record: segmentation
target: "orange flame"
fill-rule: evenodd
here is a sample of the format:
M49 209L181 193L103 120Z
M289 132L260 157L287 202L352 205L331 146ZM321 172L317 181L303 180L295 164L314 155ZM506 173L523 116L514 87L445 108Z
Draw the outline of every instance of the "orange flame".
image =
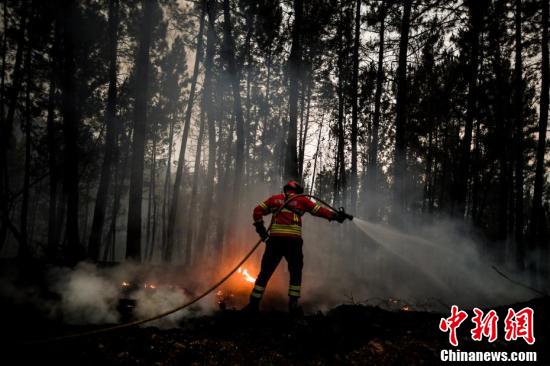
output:
M240 273L247 282L254 283L256 280L257 279L252 276L251 276L247 269L245 267L244 269L240 267L237 271L239 273Z

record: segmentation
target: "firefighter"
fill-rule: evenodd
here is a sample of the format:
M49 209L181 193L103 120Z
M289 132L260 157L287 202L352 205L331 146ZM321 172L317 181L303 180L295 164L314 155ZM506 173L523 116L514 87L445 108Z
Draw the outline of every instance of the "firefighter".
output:
M263 216L273 213L279 209L292 195L303 194L303 188L297 181L291 180L283 187L283 194L277 194L260 203L254 208L253 215L254 225L258 234L266 243L266 248L261 261L261 269L250 297L249 303L243 310L250 312L257 312L266 287L269 280L282 258L286 259L290 276L288 296L289 296L289 312L294 315L300 314L301 310L298 303L301 291L303 260L302 246L303 242L301 234L302 227L301 217L306 211L315 216L322 217L330 221L334 220L341 223L346 219L346 214L342 211L333 211L323 207L304 196L298 197L287 204L274 219L269 235L264 225Z

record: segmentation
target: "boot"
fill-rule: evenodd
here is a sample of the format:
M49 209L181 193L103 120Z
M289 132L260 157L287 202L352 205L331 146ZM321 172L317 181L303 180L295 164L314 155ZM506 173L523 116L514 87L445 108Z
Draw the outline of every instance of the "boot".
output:
M255 314L259 312L260 299L254 297L250 297L249 303L240 311L242 311L246 313Z
M291 296L289 298L289 314L293 317L301 317L303 316L303 312L301 307L298 302L299 297Z

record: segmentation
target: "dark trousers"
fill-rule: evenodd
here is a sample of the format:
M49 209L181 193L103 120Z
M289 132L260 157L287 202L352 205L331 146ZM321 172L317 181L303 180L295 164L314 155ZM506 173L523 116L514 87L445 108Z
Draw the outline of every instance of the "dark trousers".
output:
M288 264L288 269L290 274L289 289L289 296L294 297L300 297L303 263L303 254L302 249L303 241L301 238L274 236L268 239L266 243L266 248L261 263L261 269L255 283L254 289L252 293L253 298L261 299L266 286L273 273L284 256Z

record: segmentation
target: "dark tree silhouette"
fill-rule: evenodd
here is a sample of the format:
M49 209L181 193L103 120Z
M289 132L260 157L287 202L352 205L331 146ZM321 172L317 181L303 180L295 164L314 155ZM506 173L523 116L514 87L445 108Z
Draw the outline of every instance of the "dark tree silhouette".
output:
M370 144L368 148L368 153L367 182L367 193L370 195L377 195L378 168L379 136L382 96L383 91L384 71L385 34L385 26L387 10L386 0L382 0L378 10L379 32L378 56L376 76L376 87L374 103L374 111L372 124ZM369 216L373 215L372 209L370 209Z
M406 134L407 128L406 124L407 120L407 63L411 10L412 4L412 0L405 0L403 4L403 12L400 30L399 55L397 73L396 119L395 120L395 147L394 184L394 198L395 202L401 209L405 207L405 203L406 165L406 151L407 147Z
M233 94L233 106L236 123L236 137L235 172L232 196L232 207L238 204L240 191L244 172L244 160L245 140L244 132L245 128L244 123L244 119L240 94L240 78L235 59L235 54L229 3L229 0L224 0L223 4L224 22L224 54L226 59L228 72L230 77Z
M78 136L80 120L76 106L77 102L75 72L75 35L73 30L77 23L77 12L76 3L72 0L66 0L63 7L64 11L61 23L61 28L63 43L63 65L62 69L63 75L61 83L62 100L63 133L65 146L64 157L64 168L63 189L67 200L66 205L66 244L65 256L70 263L75 263L85 257L84 249L79 240L79 174L78 169L79 165Z
M108 41L109 79L107 105L105 115L106 134L103 160L101 170L101 174L96 199L91 232L88 245L88 257L94 260L99 260L102 235L105 217L108 192L111 180L113 159L115 155L116 143L119 129L116 118L117 90L117 38L119 22L119 7L118 0L109 0Z
M535 177L531 211L529 232L530 244L532 249L539 248L544 250L548 243L547 225L542 198L544 170L544 157L546 153L546 134L548 123L549 93L549 71L550 66L549 61L549 5L548 1L541 2L542 14L542 21L541 26L542 30L541 45L541 90L539 107L538 138L536 153L536 158Z
M136 54L136 84L135 88L136 92L134 106L134 117L132 151L132 155L130 167L131 174L130 179L128 217L126 252L126 258L141 261L141 232L142 198L145 142L145 133L147 118L147 98L151 36L152 28L152 14L157 1L153 0L143 0L143 8L142 21L140 29L139 48Z
M302 50L301 33L303 6L303 0L294 0L293 4L294 14L294 19L292 29L292 44L288 62L289 86L289 119L286 146L287 152L285 162L285 178L291 178L298 179L297 133L298 105L300 74L302 70Z
M182 186L183 172L183 168L185 161L185 157L193 107L200 64L203 56L203 38L205 18L207 0L202 0L201 5L199 27L199 31L197 37L195 61L193 71L191 86L185 113L184 125L178 162L177 166L172 199L170 205L167 229L167 234L165 246L165 259L171 258L176 239L174 238L176 221L178 214L178 209L180 201L180 194Z
M515 205L514 209L515 225L515 238L517 251L516 252L518 266L522 269L524 268L525 252L523 239L524 225L524 158L523 152L524 146L524 123L523 118L524 100L523 61L522 52L523 52L522 29L522 0L515 0L514 24L515 30L515 55L514 78L514 102L515 122L514 141L515 149L514 153L515 163Z
M469 16L469 49L470 55L469 59L468 82L468 98L464 131L464 135L461 142L461 148L459 162L454 178L453 201L452 212L455 216L462 217L466 214L466 205L468 178L470 173L471 155L471 145L474 123L477 112L477 96L479 65L479 37L484 16L484 9L487 5L485 0L481 1L469 1L465 2Z
M353 56L352 85L352 94L351 98L352 106L351 142L351 168L350 187L351 195L350 199L352 206L355 206L357 202L357 193L358 189L357 182L357 175L358 171L357 167L358 159L358 150L357 146L358 132L358 95L359 55L360 38L361 18L361 0L356 0L355 23L354 35ZM355 207L352 207L352 212L355 212Z

